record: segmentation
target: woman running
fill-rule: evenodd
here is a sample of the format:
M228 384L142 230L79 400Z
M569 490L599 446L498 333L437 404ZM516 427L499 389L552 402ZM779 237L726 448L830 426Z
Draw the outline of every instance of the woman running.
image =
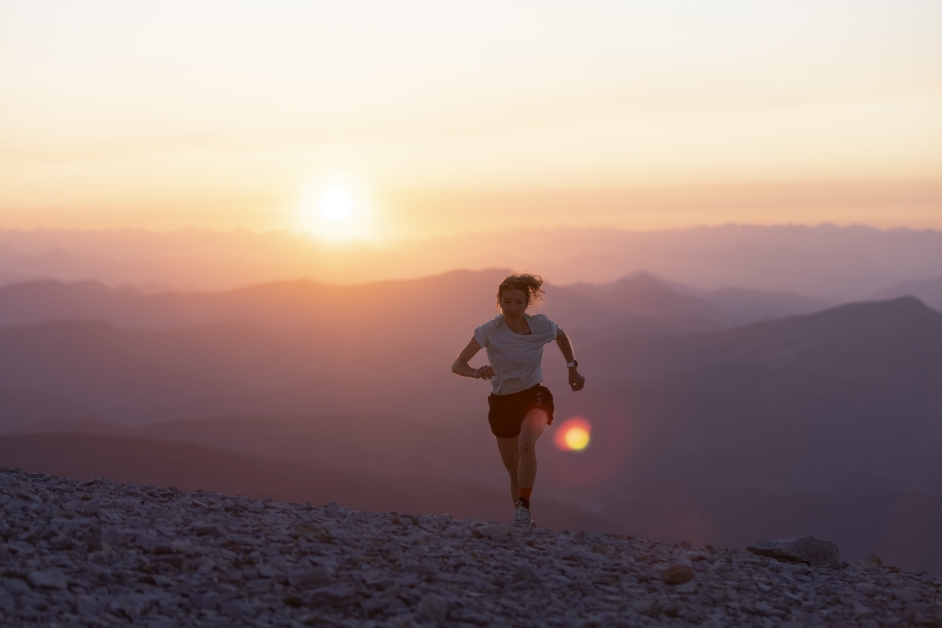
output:
M497 306L502 314L475 329L472 338L452 365L452 371L461 376L492 380L492 392L488 398L489 409L488 420L502 460L509 474L511 494L515 507L513 525L524 527L534 527L530 512L530 499L537 472L535 445L546 426L552 423L554 406L552 394L542 383L541 361L544 345L555 340L567 362L570 386L573 391L581 391L586 379L578 373L571 343L562 329L544 315L528 315L527 310L543 301L542 277L516 273L501 281L497 293ZM473 369L468 362L485 347L490 364Z

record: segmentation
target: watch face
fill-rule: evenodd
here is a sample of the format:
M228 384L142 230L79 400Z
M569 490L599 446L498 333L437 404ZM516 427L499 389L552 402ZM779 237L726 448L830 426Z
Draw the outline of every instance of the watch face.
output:
M567 364L567 366L571 368L575 368L578 367L578 361L574 360L573 361Z

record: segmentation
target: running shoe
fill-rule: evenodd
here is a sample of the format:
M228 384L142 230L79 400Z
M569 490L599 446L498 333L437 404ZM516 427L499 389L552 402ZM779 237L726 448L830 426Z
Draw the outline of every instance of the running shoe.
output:
M529 528L534 526L529 509L524 506L522 501L518 501L516 504L516 508L512 524L513 526Z

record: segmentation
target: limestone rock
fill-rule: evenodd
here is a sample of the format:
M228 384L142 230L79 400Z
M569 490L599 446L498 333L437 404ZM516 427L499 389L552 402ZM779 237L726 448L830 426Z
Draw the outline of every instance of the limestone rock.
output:
M321 566L317 566L311 569L299 570L288 573L287 580L290 585L294 587L307 587L324 585L330 583L332 579L326 567Z
M836 543L824 540L819 540L810 535L788 539L765 541L747 546L747 550L756 555L763 556L785 561L802 562L814 566L835 565L840 563L840 550Z
M514 581L520 581L529 582L538 580L538 577L530 565L526 564L522 564L515 569L513 576Z
M67 588L67 581L64 575L60 571L49 569L51 570L34 571L29 573L28 578L28 583L34 587L45 589L63 589Z
M420 601L418 607L418 612L426 618L437 621L442 621L446 619L448 608L448 601L443 597L433 594L426 594Z
M326 543L331 542L332 538L330 532L320 527L304 522L297 529L297 533L299 536L303 536Z
M89 501L85 502L81 505L80 510L83 514L88 515L93 515L97 516L100 512L101 508L101 503L99 498L96 498Z
M210 524L201 524L193 525L193 533L198 536L223 536L224 534L223 530L218 525Z
M16 606L15 598L7 591L3 588L0 588L0 615L1 617L3 612L8 613L15 612Z
M688 565L674 565L661 572L661 578L665 583L673 585L680 585L691 581L694 577L694 570Z
M4 577L0 579L0 587L17 597L25 594L29 594L32 592L29 584L20 578L14 577Z
M489 524L472 529L474 534L474 535L480 538L496 539L509 536L511 535L511 529L509 526L497 524Z
M98 613L100 605L95 599L87 595L78 595L76 598L76 609L80 615L85 615L92 616Z

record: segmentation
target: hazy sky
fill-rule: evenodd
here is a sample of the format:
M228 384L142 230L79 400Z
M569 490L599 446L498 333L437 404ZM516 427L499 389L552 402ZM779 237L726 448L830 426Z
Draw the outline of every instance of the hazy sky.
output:
M0 1L0 227L176 227L326 228L316 206L324 189L346 189L355 209L343 233L368 237L414 236L537 225L603 225L640 229L724 223L838 222L942 228L942 3L937 0L635 1L447 2L172 2Z

